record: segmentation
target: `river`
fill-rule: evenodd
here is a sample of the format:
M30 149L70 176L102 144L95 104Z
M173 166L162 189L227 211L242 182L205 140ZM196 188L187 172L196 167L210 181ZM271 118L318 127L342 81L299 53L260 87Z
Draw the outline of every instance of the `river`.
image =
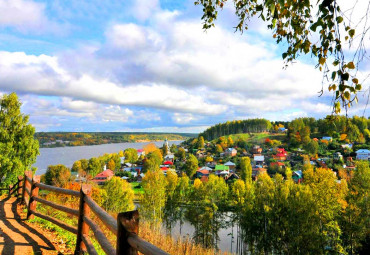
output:
M41 175L45 173L48 166L51 165L62 164L68 167L72 167L73 163L78 160L83 159L88 159L92 157L97 157L102 155L106 153L117 153L121 150L124 150L128 148L142 149L143 147L151 142L137 142L139 143L117 143L96 145L86 146L60 147L52 148L40 148L40 154L37 158L36 163L32 166L37 167L36 175ZM158 141L152 142L158 146L156 147L162 147L164 141ZM169 145L175 144L178 145L183 141L169 141Z

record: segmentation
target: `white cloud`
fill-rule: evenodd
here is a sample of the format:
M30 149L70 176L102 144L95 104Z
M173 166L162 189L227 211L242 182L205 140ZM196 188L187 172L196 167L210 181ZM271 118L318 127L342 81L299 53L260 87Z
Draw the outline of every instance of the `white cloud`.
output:
M150 17L152 16L153 12L155 12L159 10L159 0L134 0L133 3L134 1L132 8L132 13L135 18L141 21L145 21L146 20Z
M48 32L55 34L65 33L66 26L57 23L49 19L46 15L45 4L28 0L0 0L0 27L14 27L19 31L25 33L32 32L38 34Z

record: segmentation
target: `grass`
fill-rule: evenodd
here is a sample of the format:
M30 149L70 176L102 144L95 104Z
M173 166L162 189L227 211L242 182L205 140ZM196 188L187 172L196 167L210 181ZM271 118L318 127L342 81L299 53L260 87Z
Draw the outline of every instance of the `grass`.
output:
M276 140L283 141L286 136L286 134L280 133L275 134L264 132L262 133L250 133L252 134L245 133L233 134L225 136L223 136L227 139L229 137L231 137L234 142L238 141L240 139L245 140L250 143L262 144L260 143L262 143L268 138L272 140ZM217 142L218 138L216 139L214 139L213 142Z
M141 183L137 182L132 182L130 183L133 190L135 194L136 195L140 195L144 193L143 186L142 188Z

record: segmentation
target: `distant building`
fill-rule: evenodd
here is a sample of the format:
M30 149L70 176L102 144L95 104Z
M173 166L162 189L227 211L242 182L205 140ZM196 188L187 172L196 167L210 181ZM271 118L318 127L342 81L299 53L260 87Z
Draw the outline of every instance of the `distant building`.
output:
M295 170L292 174L292 179L297 183L301 183L303 179L303 172L300 170L296 171Z
M230 161L228 161L228 162L223 165L230 167L229 168L229 170L235 170L236 166L236 164Z
M253 149L253 154L261 154L262 152L262 148L258 145L253 146L253 147L252 151Z
M224 153L225 153L225 156L230 156L232 157L237 155L237 150L234 148L227 148Z
M142 149L138 149L137 151L137 155L140 159L141 156L145 156L145 151Z
M357 150L356 153L356 159L359 160L369 160L370 156L370 150L364 149L359 149L361 150Z
M99 185L104 185L105 182L109 180L114 176L114 172L112 170L108 169L106 170L105 170L97 175L96 175L92 181L98 184Z
M332 137L328 136L324 136L326 137L322 137L322 140L327 140L325 141L331 142L332 141Z
M169 161L173 163L174 161L174 155L172 154L168 154L164 157L164 161Z
M196 173L196 178L202 178L204 176L208 177L210 173L210 171L208 170L201 170L199 169Z
M266 169L262 167L259 166L257 167L252 168L252 179L254 180L258 179L258 176L262 174L267 173L267 169Z
M264 164L264 160L265 160L263 155L254 155L254 161L255 165L262 165Z
M339 152L335 152L333 155L333 159L336 160L342 160L343 158L342 154Z

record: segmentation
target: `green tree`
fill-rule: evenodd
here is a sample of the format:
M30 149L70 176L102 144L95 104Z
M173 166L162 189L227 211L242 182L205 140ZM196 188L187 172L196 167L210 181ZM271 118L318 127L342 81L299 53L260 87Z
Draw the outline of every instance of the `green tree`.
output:
M88 169L88 165L89 161L86 159L81 159L80 162L81 162L81 166L84 171L87 171Z
M138 160L137 150L133 148L128 148L124 151L125 161L125 162L134 163Z
M45 184L51 185L59 187L62 187L70 181L71 174L69 168L61 164L57 165L49 165L45 174Z
M78 160L74 162L71 169L72 172L77 172L77 173L81 171L82 169L83 171L82 167L81 162L82 161Z
M249 157L242 157L240 160L240 169L241 179L247 183L251 183L252 181L252 169L251 162Z
M184 148L180 147L178 150L178 152L174 155L181 160L185 160L186 158L186 153Z
M29 117L21 113L21 103L15 93L8 94L4 94L0 100L0 179L3 185L7 186L16 182L18 176L23 175L25 170L29 169L35 163L37 155L39 154L39 146L38 141L34 138L35 130L33 126L28 123Z
M102 171L102 167L101 162L98 158L94 157L89 159L88 164L87 173L93 178L99 173Z
M311 141L307 143L304 147L304 148L307 152L308 153L311 155L313 155L317 154L319 147L319 146L318 142L317 142L313 140L311 140Z
M189 154L188 158L184 166L186 174L191 178L196 172L198 169L198 161L196 157L194 155L190 154Z
M106 192L107 196L104 202L104 208L109 212L116 213L130 211L135 208L133 201L134 197L134 193L129 183L122 179L114 176L110 180L106 182L103 188Z
M287 48L282 57L286 62L286 64L294 62L301 54L309 54L316 60L316 66L319 70L329 74L324 76L328 81L328 90L334 92L334 112L339 113L341 109L341 105L346 108L351 105L353 100L357 100L357 92L362 89L356 71L363 58L356 56L365 54L365 50L363 47L363 42L368 35L368 23L360 28L356 26L357 22L351 21L352 17L345 14L340 7L338 1L331 0L305 1L292 1L264 0L260 1L254 0L249 1L245 0L239 1L234 0L234 5L230 5L238 19L235 29L242 32L248 29L248 23L252 17L258 17L267 23L267 27L273 31L273 36L277 43L285 44ZM214 25L219 13L227 0L207 1L209 0L196 0L194 4L203 6L203 29L209 29ZM343 48L349 43L350 48L355 48L354 53L346 54ZM354 28L364 29L359 32L358 39L354 40L356 32ZM368 19L368 13L365 7L363 14L362 19ZM356 1L352 6L356 6ZM316 39L320 37L320 41Z

